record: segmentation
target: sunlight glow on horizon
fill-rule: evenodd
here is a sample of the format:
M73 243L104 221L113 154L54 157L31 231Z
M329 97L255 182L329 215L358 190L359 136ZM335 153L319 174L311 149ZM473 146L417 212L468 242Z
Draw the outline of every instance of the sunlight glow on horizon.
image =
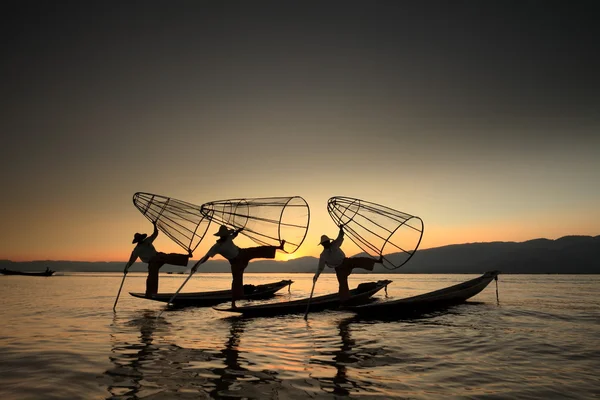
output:
M600 235L597 227L600 226L600 217L580 225L581 229L567 231L560 227L553 227L551 223L538 228L526 224L519 228L508 223L489 226L441 227L432 226L426 229L419 250L458 244L499 241L504 242L521 242L540 238L553 239L571 235L582 235L595 236ZM46 260L104 262L126 262L134 246L126 242L109 251L104 252L100 251L95 247L81 248L76 251L64 249L60 251L46 251L42 249L19 253L15 252L15 257L0 256L0 259L5 259L17 262L22 261L39 261ZM309 233L303 244L296 252L289 254L277 251L275 261L286 261L308 256L318 257L323 248L316 244L319 238ZM160 235L155 244L158 251L166 252L183 253L182 249L163 235ZM194 253L192 260L199 260L214 242L210 239L205 239ZM352 256L362 251L350 240L346 239L342 247L347 256ZM210 260L223 260L222 256L216 256ZM548 234L536 234L543 228ZM249 247L255 244L243 243Z
M127 200L115 207L117 212L112 212L114 219L80 211L72 212L69 218L62 219L60 214L48 209L47 214L41 209L36 210L36 217L28 220L21 220L11 214L5 222L4 241L5 250L0 254L0 258L15 261L50 260L65 260L102 262L107 261L126 262L134 246L131 242L134 232L151 233L152 226ZM469 214L468 206L455 212L452 218L446 218L437 202L424 202L407 205L407 210L419 215L424 220L424 232L419 250L448 245L478 242L509 241L520 242L540 238L555 239L569 235L583 235L596 236L600 234L600 212L593 204L567 208L563 213L554 213L552 208L546 209L541 208L509 218L494 214L494 209L479 222ZM306 196L307 200L311 205L311 220L308 232L300 248L290 255L277 251L276 260L283 261L307 256L318 257L323 248L318 245L319 236L324 233L331 237L337 233L337 229L324 207L313 206L325 203L318 198ZM161 232L155 243L156 251L182 253L182 249ZM214 242L212 225L194 254L193 260L201 258ZM351 256L361 252L350 239L346 239L342 248L347 255ZM236 240L236 244L241 247L256 246L253 242L241 235ZM401 208L395 204L388 204L392 207ZM222 259L218 256L212 259ZM485 216L477 213L478 217Z

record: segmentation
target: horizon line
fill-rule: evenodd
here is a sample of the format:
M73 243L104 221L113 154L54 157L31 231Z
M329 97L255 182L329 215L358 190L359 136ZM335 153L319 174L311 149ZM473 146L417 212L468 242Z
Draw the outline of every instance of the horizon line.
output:
M584 235L573 234L569 235L565 235L555 239L549 239L544 237L540 237L521 241L505 241L501 240L484 242L482 241L448 244L440 246L430 247L416 250L418 251L436 249L453 246L476 244L510 243L524 243L537 240L542 240L555 241L571 237L580 237L599 238L600 235ZM128 262L125 260L99 260L95 261L83 260L53 259L41 259L17 261L6 258L0 258L0 262L11 262L15 263L36 262L70 262L93 263L119 263ZM261 259L261 261L281 262L283 263L304 258L313 258L318 259L318 256L303 256L286 260L265 259ZM209 260L206 262L227 262L227 260L223 258ZM143 262L138 260L133 264L140 263L144 264ZM365 251L355 254L350 257L363 253ZM194 259L190 258L190 262Z

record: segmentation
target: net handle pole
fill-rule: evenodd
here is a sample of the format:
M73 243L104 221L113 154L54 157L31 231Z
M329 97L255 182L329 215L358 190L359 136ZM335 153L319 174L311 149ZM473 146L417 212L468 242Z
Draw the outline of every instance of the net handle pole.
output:
M169 198L165 201L159 213L154 220L153 223L156 224L161 217L164 211L169 203L171 199ZM150 203L149 201L148 206L149 208ZM154 199L154 196L153 197Z
M124 282L127 275L127 271L125 271L119 288L118 293L116 297L115 302L113 306L113 312L116 312L116 308Z
M156 218L157 219L153 222L157 222L159 220L167 206L170 200L170 197L163 205L160 212Z
M157 315L156 319L160 318L160 317L166 308L167 307L168 307L183 288L195 272L195 270L193 267L188 276L184 281L177 291L174 294L167 303L166 307Z
M144 210L143 215L146 216L146 214L149 208L152 203L155 196L156 195L152 195L151 199L148 201Z
M311 291L307 304L307 306L304 317L304 320L307 320L308 316L311 299L312 299L316 283L316 279L315 281L314 279Z

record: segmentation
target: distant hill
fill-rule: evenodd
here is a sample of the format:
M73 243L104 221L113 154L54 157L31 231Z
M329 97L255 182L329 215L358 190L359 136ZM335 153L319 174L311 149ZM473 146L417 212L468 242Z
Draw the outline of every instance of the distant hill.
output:
M391 271L377 265L374 272L379 273L482 273L488 270L497 269L505 273L595 274L600 273L600 236L566 236L555 240L538 239L522 242L497 242L458 244L417 251L410 261L401 268ZM40 271L48 267L57 271L72 272L122 272L125 262L36 261L28 262L14 262L7 260L0 260L0 268L5 268L23 271ZM314 257L302 257L288 261L259 260L251 263L246 272L279 272L296 273L300 272L311 273L316 270L318 259ZM210 260L201 266L200 272L229 272L229 264L223 260ZM145 264L136 263L129 271L146 271ZM182 271L185 269L166 265L161 272ZM399 253L386 256L392 259L403 257ZM333 272L333 269L326 268L325 272Z
M446 246L418 251L408 263L397 271L407 273L412 272L429 273L478 273L496 268L504 273L528 273L532 274L545 273L590 274L600 273L600 236L566 236L555 240L538 239L522 242L503 242L475 243Z

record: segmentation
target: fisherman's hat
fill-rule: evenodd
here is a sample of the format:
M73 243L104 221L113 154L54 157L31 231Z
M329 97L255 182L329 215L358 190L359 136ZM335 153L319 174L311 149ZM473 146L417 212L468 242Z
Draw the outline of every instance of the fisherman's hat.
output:
M143 241L147 236L147 234L135 233L134 236L134 238L131 244L136 243Z
M221 225L217 233L214 234L214 236L219 236L221 237L229 235L232 231L227 228L227 226L223 225Z
M320 240L319 245L322 245L323 243L331 241L331 239L326 235L322 235Z

